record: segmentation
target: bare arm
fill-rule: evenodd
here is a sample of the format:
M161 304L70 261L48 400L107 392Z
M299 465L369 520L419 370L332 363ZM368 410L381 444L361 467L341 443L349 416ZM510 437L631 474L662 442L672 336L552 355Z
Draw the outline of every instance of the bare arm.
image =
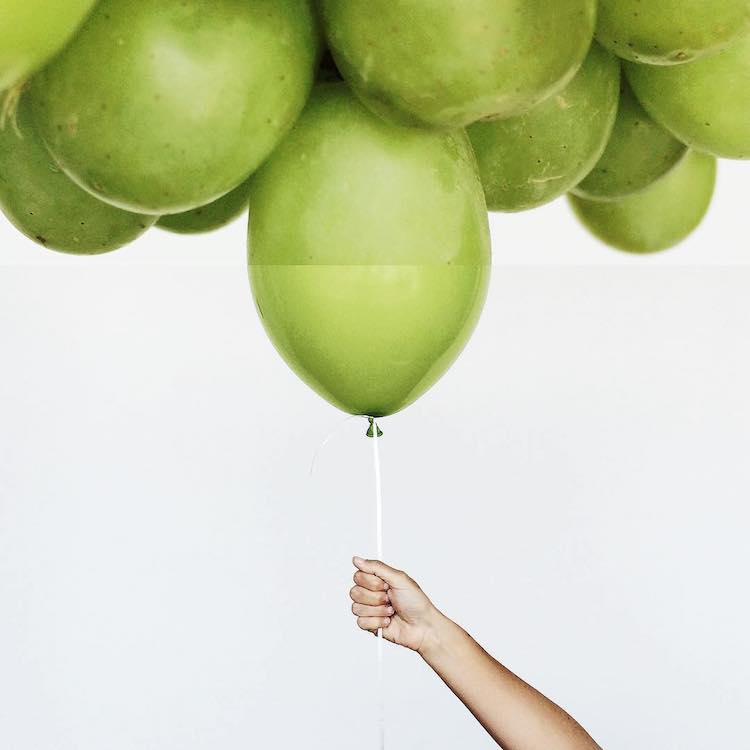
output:
M380 562L353 558L357 571L354 578L356 586L352 590L353 610L362 629L373 632L383 627L383 635L388 641L416 651L464 704L499 745L506 750L601 750L584 729L562 709L507 669L491 656L462 629L439 611L414 581L404 573Z

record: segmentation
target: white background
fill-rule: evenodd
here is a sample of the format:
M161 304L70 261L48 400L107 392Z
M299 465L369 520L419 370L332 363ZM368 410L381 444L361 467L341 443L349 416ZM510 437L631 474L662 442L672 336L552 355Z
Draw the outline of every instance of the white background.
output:
M244 228L241 222L214 236L183 240L155 231L131 248L99 259L66 258L38 249L0 222L0 746L5 750L236 750L254 748L375 749L375 641L357 631L349 611L350 556L372 553L374 542L371 447L360 421L348 422L295 379L268 344L251 304L244 266ZM634 258L604 249L578 228L563 202L527 215L493 217L496 268L486 313L468 350L442 382L407 412L385 421L383 444L387 558L412 573L442 608L504 662L571 711L608 750L697 750L746 744L750 704L748 500L750 493L750 275L747 230L748 165L726 164L713 211L699 233L679 250L648 258ZM493 744L417 656L390 648L387 653L389 749L488 748ZM313 454L330 430L339 430L321 452L314 477L308 474Z

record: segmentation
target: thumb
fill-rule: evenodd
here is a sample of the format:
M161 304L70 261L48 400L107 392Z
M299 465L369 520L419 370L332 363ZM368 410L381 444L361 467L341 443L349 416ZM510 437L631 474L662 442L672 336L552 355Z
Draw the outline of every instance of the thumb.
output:
M377 560L370 560L359 557L353 557L353 563L360 571L374 575L393 587L404 587L408 580L408 576L402 571L387 565L381 561Z

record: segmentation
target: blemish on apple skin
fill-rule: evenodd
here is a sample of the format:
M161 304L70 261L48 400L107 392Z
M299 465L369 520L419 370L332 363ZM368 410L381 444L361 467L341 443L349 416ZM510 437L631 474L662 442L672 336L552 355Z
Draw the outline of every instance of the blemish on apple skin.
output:
M78 133L78 129L79 119L77 114L73 114L69 116L66 125L67 131L69 136L73 138L77 137Z

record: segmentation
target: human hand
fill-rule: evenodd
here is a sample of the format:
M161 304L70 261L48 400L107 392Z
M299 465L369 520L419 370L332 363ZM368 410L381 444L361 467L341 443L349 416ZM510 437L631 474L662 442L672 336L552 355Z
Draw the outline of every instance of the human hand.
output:
M353 601L352 611L357 617L357 624L362 629L375 634L382 628L384 638L390 642L421 653L423 648L443 617L420 587L405 573L376 560L366 560L355 556L353 563L358 569L354 576L355 587L351 589L350 596Z

